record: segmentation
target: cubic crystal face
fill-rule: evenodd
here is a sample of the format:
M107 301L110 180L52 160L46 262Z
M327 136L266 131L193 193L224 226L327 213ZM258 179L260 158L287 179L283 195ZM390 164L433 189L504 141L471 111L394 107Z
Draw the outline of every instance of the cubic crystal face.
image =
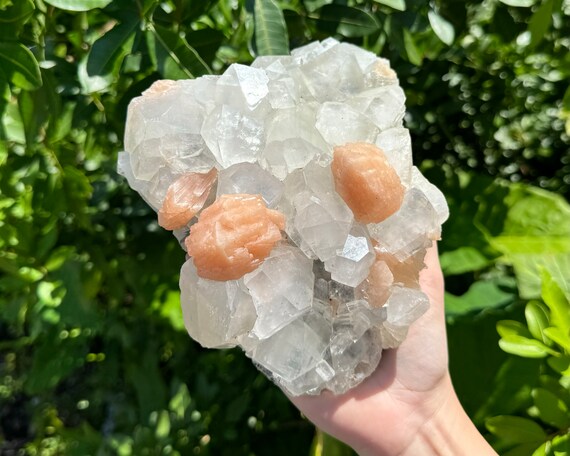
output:
M251 66L231 65L224 74L185 81L159 81L129 104L125 136L125 151L119 154L118 171L160 216L161 224L175 235L190 256L181 268L180 285L184 323L191 337L207 348L241 347L258 368L290 395L318 394L325 389L340 394L359 384L378 367L383 350L396 348L404 341L409 327L429 308L429 301L418 285L426 249L441 234L441 225L449 215L445 197L412 164L411 136L403 124L406 97L388 61L360 48L330 38L295 49L290 56L266 56L257 58Z

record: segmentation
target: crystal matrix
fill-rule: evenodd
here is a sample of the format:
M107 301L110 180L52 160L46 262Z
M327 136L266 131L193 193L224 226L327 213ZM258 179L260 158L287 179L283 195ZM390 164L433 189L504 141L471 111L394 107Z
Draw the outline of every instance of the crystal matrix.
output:
M384 349L398 348L406 336L408 327L425 312L430 303L418 285L426 248L438 237L449 212L443 195L412 164L410 134L403 126L405 95L387 61L355 46L329 39L294 50L291 56L259 57L251 66L231 65L222 76L208 76L195 80L158 82L129 105L124 151L119 156L119 170L132 186L159 214L160 225L173 231L190 256L181 269L180 287L184 321L189 334L205 347L225 348L239 345L261 370L289 394L319 394L324 388L339 394L357 385L376 369Z

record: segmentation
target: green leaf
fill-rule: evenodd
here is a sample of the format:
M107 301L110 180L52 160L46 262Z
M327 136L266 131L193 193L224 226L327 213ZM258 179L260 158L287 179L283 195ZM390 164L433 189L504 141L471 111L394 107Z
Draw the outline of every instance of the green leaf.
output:
M552 369L566 377L570 377L570 356L565 355L558 357L551 357L547 359L547 363Z
M549 327L544 329L544 334L551 340L557 344L568 352L570 352L570 334L561 330L560 328L556 327Z
M468 291L459 297L446 292L445 297L445 307L447 316L458 315L490 308L495 308L504 306L510 303L514 300L514 291L509 293L503 289L503 280L489 280L487 281L478 281L471 285Z
M563 435L559 435L553 438L551 447L553 456L567 456L570 452L570 432L567 432Z
M560 429L570 426L570 415L568 412L568 408L564 401L547 389L541 388L536 388L531 392L536 409L537 416L545 423Z
M87 11L98 8L103 8L110 4L113 0L43 0L47 3L55 7L66 10L71 11L79 12L83 11Z
M493 434L510 443L528 443L535 442L538 444L544 441L547 437L546 432L535 422L529 419L515 416L507 416L503 415L487 419L485 424L488 430Z
M22 43L0 42L0 67L6 76L12 83L21 88L27 90L31 90L39 88L42 82L39 66L33 54Z
M546 0L532 16L529 22L529 28L531 35L530 47L535 48L542 40L550 27L552 23L552 17L554 0Z
M164 439L168 437L170 433L171 426L169 414L167 410L163 410L159 412L155 432L155 434L158 439Z
M552 325L559 328L563 333L568 334L570 331L570 305L569 301L560 287L558 282L552 277L548 271L544 270L541 276L542 280L542 297L546 305L550 308L551 314L551 321Z
M549 326L549 312L545 305L536 301L530 301L525 308L525 316L529 330L534 338L540 340L546 344L546 343L550 342L544 333L544 329Z
M533 5L535 5L534 4L536 0L499 0L503 3L510 6L519 7L529 7Z
M542 358L547 356L550 354L558 354L542 343L536 340L517 335L508 335L499 340L499 345L505 352L519 356L530 358Z
M433 10L428 11L428 18L431 26L434 32L438 37L443 42L449 46L452 44L455 38L455 31L451 23L449 22Z
M405 11L406 7L405 0L372 0L375 2L389 7L399 11Z
M146 34L147 41L153 62L156 66L163 78L175 80L182 79L195 78L212 72L195 50L177 33L157 25L153 25L149 24L149 29Z
M532 456L551 456L550 450L551 446L551 441L548 440L538 447L532 454Z
M536 442L532 443L526 443L519 445L513 448L502 454L502 456L528 456L532 454L537 448L537 443Z
M420 66L423 60L423 57L420 51L415 42L414 38L411 33L408 29L403 29L403 36L404 46L408 59L413 65Z
M289 54L289 42L287 29L283 13L280 7L272 0L255 0L254 10L255 32L255 42L258 55L285 55Z
M469 246L465 246L451 251L442 253L440 257L440 261L442 269L445 275L449 275L462 274L466 272L477 271L487 266L491 261L483 255L480 250Z
M541 283L540 278L540 268L544 269L550 272L555 280L564 287L563 289L564 293L570 296L570 281L566 278L570 276L570 253L555 253L549 254L546 252L538 254L513 254L508 257L514 268L519 286L519 293L522 298L527 299L532 299L540 296Z
M175 395L171 399L169 403L169 410L176 414L179 419L183 419L186 415L186 411L190 406L192 401L189 393L188 388L185 383L181 383Z
M87 346L85 337L81 336L73 338L60 339L58 330L53 329L47 335L43 335L36 347L31 365L25 385L25 391L29 394L36 394L56 386L59 382L85 363L85 357L87 353Z
M132 50L135 37L135 32L140 23L136 17L131 20L115 26L94 43L89 53L87 60L87 72L89 76L105 76L111 74L117 76L121 64L123 60Z
M6 27L6 24L14 23L15 22L21 25L28 21L28 20L33 13L35 8L33 0L16 0L11 5L1 11L0 16L0 24L2 24L2 27Z
M512 335L524 337L529 339L533 338L527 327L521 323L517 321L511 320L502 320L497 323L496 328L500 336L504 338Z
M559 282L564 288L565 292L570 293L570 283L567 279L570 275L570 205L559 195L540 189L523 185L512 185L503 199L492 207L485 208L479 212L477 217L484 230L488 229L490 245L505 255L502 260L513 265L519 286L520 296L526 299L532 299L540 296L540 268L547 269ZM491 189L495 191L501 191L501 187ZM497 211L498 205L503 207Z
M338 33L348 38L366 36L378 31L380 27L374 16L363 10L338 4L330 4L323 7L317 11L316 16L310 16L317 19L317 26L322 30L331 34Z
M315 436L308 456L351 456L355 454L347 445L322 431L318 428L315 429Z

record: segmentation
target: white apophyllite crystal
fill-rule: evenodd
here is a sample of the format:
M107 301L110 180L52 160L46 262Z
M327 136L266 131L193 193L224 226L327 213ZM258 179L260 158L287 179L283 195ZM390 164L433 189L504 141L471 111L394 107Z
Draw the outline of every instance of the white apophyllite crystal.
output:
M199 277L191 260L189 260L182 266L180 282L182 307L186 328L192 337L205 347L219 348L232 347L237 344L237 337L251 330L256 319L254 304L242 280L221 282L204 279Z
M159 81L129 105L125 136L125 152L119 153L118 170L157 213L177 215L180 208L192 207L197 211L175 226L174 235L192 256L182 267L180 283L184 323L190 335L204 347L241 347L260 370L291 395L317 394L326 389L339 394L359 384L377 368L383 349L399 347L407 335L408 327L426 311L430 302L418 285L426 248L439 236L448 211L444 196L412 164L411 136L404 126L405 95L388 61L360 48L330 38L295 50L288 56L259 56L251 66L232 64L223 74L185 81ZM215 178L204 205L202 195L176 187L175 182L197 182L207 173ZM377 207L388 201L395 204L389 211Z
M218 176L218 180L217 195L232 194L260 194L268 207L272 208L276 207L280 200L284 189L283 183L266 171L260 169L258 165L250 163L239 163L221 171Z
M324 264L325 269L331 273L331 279L348 286L355 287L366 279L369 273L370 268L375 260L375 253L369 236L365 228L355 225L349 233L341 250L336 251L335 256L325 261Z
M257 313L257 319L251 332L259 339L267 338L310 309L313 301L314 275L312 271L312 262L296 249L289 247L276 247L269 258L258 268L244 277L244 283L252 297Z

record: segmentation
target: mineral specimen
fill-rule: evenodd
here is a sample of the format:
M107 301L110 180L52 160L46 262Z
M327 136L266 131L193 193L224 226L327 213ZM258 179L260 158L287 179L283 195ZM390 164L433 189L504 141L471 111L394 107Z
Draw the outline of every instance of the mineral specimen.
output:
M276 210L267 209L259 195L241 194L221 195L213 204L203 211L197 223L191 227L190 233L185 242L188 254L193 257L197 272L200 277L221 281L238 279L257 268L269 254L275 243L282 238L280 230L284 228L285 222L284 216Z
M168 189L163 203L158 213L158 221L161 226L168 230L174 230L182 228L187 225L194 216L204 205L215 182L217 175L217 170L214 167L209 173L189 173L182 176L175 181Z
M118 167L131 186L158 212L160 225L174 232L189 256L181 271L180 285L184 321L189 334L203 346L221 348L239 345L261 370L290 395L317 394L326 389L339 394L357 385L377 368L383 350L400 346L411 324L424 313L430 303L418 285L426 248L440 236L441 226L449 214L443 194L412 165L410 134L403 126L405 95L389 62L355 46L329 39L294 50L290 56L258 57L251 66L231 65L222 76L207 76L195 80L158 82L129 105L124 152L120 153Z

